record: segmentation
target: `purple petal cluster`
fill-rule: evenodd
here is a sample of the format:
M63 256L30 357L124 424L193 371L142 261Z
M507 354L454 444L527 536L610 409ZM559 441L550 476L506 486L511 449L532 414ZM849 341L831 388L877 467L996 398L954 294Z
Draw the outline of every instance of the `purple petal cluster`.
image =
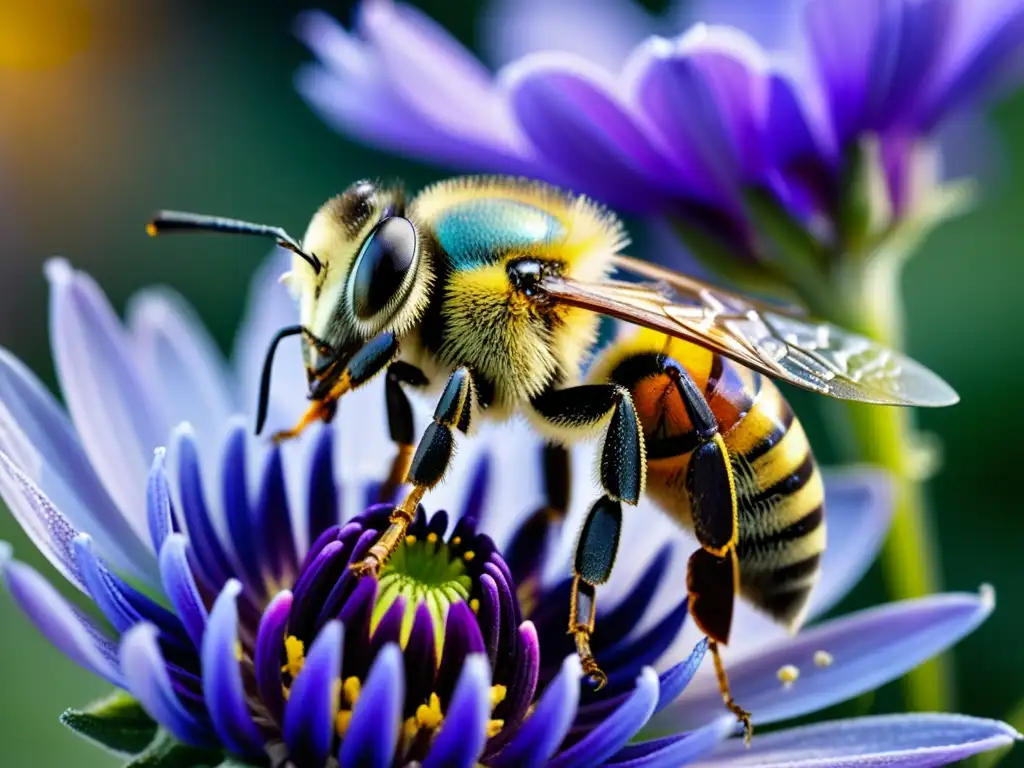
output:
M884 224L927 202L938 174L931 141L940 127L1013 77L1024 37L1024 3L1019 0L806 0L800 8L782 8L777 26L799 28L799 34L775 35L790 47L767 52L741 28L696 24L681 34L637 40L623 64L611 64L562 50L527 53L493 76L466 49L420 12L389 0L366 0L350 33L321 12L301 16L299 32L320 62L299 72L298 90L331 125L363 141L465 170L529 174L589 195L627 211L658 214L710 238L735 258L771 257L758 238L748 199L751 188L767 194L829 246L841 246L848 233L843 209L863 161L881 180ZM548 9L533 3L511 11L512 33L491 36L504 41L510 34L550 46L552 31L608 38L602 8L562 2L549 18ZM610 11L625 29L643 29L646 25L617 4ZM591 50L585 42L567 44L571 50ZM796 11L801 24L785 24Z
M277 327L293 322L294 308L274 279L278 260L258 279L236 354L235 379L183 302L163 292L139 297L125 327L92 281L63 262L51 263L53 347L69 414L29 371L7 352L0 352L0 492L17 520L71 588L93 602L102 619L81 610L51 583L0 545L0 577L17 606L65 656L128 693L176 740L259 765L405 765L443 766L594 765L677 766L692 762L789 764L811 743L836 764L939 764L1010 743L1018 735L1004 723L943 715L843 721L756 737L750 751L737 752L736 722L723 708L705 657L706 644L688 621L678 575L694 543L675 531L645 500L625 527L620 568L602 592L594 650L610 680L598 693L585 683L565 629L569 590L567 562L588 497L593 450L573 451L574 502L564 527L532 513L542 506L541 447L523 423L490 427L461 446L459 466L429 500L453 513L420 514L379 580L354 578L347 566L366 552L386 524L390 506L373 504L390 461L381 387L366 387L343 404L336 424L283 451L249 440L245 419L236 415L258 351ZM860 694L902 674L976 628L994 608L990 589L896 604L820 624L792 639L745 607L738 612L727 659L735 693L762 725L797 717ZM820 617L859 577L877 552L891 512L888 483L876 473L849 471L829 475L830 543L810 614ZM289 420L302 405L301 366L292 389L277 395L275 418ZM777 675L787 665L801 672L788 687ZM654 720L666 737L644 740L644 728ZM187 416L196 421L162 437L161 430ZM149 439L168 443L155 454Z

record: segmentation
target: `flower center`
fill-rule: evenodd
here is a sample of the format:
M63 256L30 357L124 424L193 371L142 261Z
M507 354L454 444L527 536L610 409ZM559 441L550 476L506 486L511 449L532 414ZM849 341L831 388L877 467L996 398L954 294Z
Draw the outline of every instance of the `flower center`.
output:
M404 610L399 642L402 649L406 648L411 634L418 606L424 604L431 615L435 644L435 663L441 662L448 610L453 602L469 602L473 582L465 565L476 557L472 550L462 551L460 537L454 537L448 544L433 531L423 537L408 535L380 572L378 597L371 617L371 632L375 630L382 619L399 599L404 600Z

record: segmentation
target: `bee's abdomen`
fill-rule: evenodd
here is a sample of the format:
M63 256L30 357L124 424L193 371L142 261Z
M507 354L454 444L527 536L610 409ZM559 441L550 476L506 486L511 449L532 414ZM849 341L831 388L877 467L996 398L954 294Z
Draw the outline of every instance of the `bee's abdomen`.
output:
M753 373L757 395L751 408L724 436L733 462L739 507L739 538L737 550L741 574L741 590L746 599L780 623L794 629L802 621L810 594L819 574L821 557L825 546L824 488L818 467L803 429L779 391L767 378Z

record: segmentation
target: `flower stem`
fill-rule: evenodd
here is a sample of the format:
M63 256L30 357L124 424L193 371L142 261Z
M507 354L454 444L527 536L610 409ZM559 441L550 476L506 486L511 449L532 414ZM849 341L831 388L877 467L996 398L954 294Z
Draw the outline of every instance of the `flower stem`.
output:
M917 598L936 592L939 587L939 566L934 535L924 497L922 464L928 461L915 427L913 410L907 408L875 406L846 401L845 406L852 452L855 459L883 467L894 476L895 507L893 523L881 554L882 574L893 599ZM902 305L899 295L899 263L876 262L847 284L860 287L858 299L851 303L851 318L844 325L894 349L902 348ZM934 659L911 672L904 680L904 696L908 708L919 711L948 711L952 704L951 665L948 655Z

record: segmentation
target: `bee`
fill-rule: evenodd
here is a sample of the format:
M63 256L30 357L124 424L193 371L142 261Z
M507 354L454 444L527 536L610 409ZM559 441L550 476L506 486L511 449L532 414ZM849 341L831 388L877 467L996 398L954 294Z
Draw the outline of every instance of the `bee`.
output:
M295 254L285 280L299 304L300 323L279 332L268 350L260 388L257 433L266 419L271 365L280 340L301 336L311 404L299 423L274 439L294 438L312 423L332 420L341 396L383 374L390 434L397 447L385 491L409 487L391 515L390 525L354 570L374 576L401 542L421 500L443 477L453 458L455 432L467 433L480 417L503 419L521 412L549 442L546 514L564 516L569 483L566 445L600 436L598 476L601 493L584 521L574 560L569 625L585 673L599 686L607 681L589 647L595 628L597 587L609 580L616 556L624 510L646 493L674 520L694 533L700 545L687 564L691 616L709 640L724 701L750 731L750 717L732 698L717 646L728 643L737 594L793 631L801 623L825 544L824 489L807 438L772 378L832 397L893 405L942 406L958 401L948 384L916 362L860 336L786 308L747 298L623 254L629 239L615 214L592 201L537 182L498 176L443 180L407 200L401 187L360 180L316 211L301 242L276 227L180 212L160 211L148 225L149 233L202 230L269 236ZM406 388L438 393L433 419L417 442ZM621 320L636 330L616 340L583 373L594 348L602 315Z

